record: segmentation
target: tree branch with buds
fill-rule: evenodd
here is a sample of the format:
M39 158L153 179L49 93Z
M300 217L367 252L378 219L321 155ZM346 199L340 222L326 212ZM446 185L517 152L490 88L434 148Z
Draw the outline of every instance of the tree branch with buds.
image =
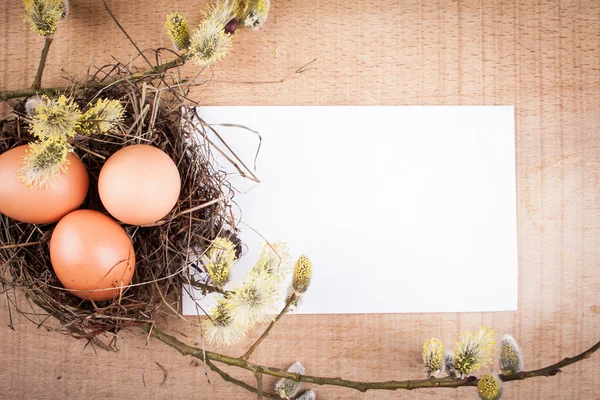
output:
M470 376L465 379L435 378L416 380L396 380L376 382L353 381L336 377L322 377L290 373L278 368L260 365L248 361L243 357L232 357L190 346L154 327L145 326L141 328L146 332L151 332L153 337L176 350L183 355L189 355L207 363L209 367L214 366L214 362L245 369L254 374L258 373L305 383L320 385L329 385L354 389L363 392L370 390L410 390L428 388L455 388L469 386L477 386L478 378ZM593 353L600 349L600 341L589 349L573 357L566 358L558 362L536 370L526 371L516 374L498 375L503 382L508 382L545 376L546 377L556 375L563 368L591 357ZM278 395L267 393L263 392L263 398L279 398ZM248 390L248 384L240 385L240 381L236 382L231 379L225 379Z

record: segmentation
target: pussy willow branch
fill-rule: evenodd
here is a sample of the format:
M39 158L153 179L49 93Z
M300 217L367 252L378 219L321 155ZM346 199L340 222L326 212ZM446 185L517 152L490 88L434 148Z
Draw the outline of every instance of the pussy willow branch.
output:
M183 355L189 355L205 362L212 361L241 368L254 373L260 373L280 378L284 378L306 383L321 385L330 385L349 388L364 392L368 390L394 390L403 389L408 390L424 388L456 388L466 386L476 386L479 379L466 379L458 380L446 378L434 378L419 380L407 380L399 381L395 380L376 382L366 382L346 380L339 377L321 377L291 373L277 368L259 365L245 360L240 357L233 357L196 348L188 345L154 327L151 334L160 341L178 351ZM500 379L506 382L544 376L553 376L562 368L588 358L600 348L600 341L589 349L573 357L564 359L556 363L540 369L509 375L499 375ZM146 332L150 332L150 326L142 327Z
M130 74L122 78L100 82L94 81L68 86L49 88L34 88L9 91L0 91L0 101L5 101L9 99L33 96L34 95L39 94L54 95L58 93L89 88L100 89L128 79L134 81L135 81L160 74L170 69L183 65L188 56L185 53L173 60L146 70Z
M32 85L31 89L41 89L41 83L42 77L50 47L52 43L53 39L50 35L45 37L44 47L42 51L41 56L39 63L37 72Z

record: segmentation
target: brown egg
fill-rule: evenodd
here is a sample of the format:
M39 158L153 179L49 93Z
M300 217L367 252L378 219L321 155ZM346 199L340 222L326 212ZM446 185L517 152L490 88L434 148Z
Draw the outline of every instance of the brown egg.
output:
M22 166L23 159L29 146L23 145L12 149L0 155L0 213L22 222L37 224L44 224L58 221L65 215L79 207L86 197L89 185L89 178L85 167L78 157L71 152L68 156L69 165L66 172L59 175L53 186L41 188L31 188L22 183L18 176L18 171Z
M60 282L74 295L86 300L102 301L114 298L131 282L135 267L135 255L132 243L126 232L111 218L98 212L90 210L77 210L63 217L53 231L50 243L50 257L53 268Z
M117 219L125 223L135 225L149 225L159 220L168 214L177 202L180 193L181 183L180 175L174 162L167 154L157 148L147 145L132 145L119 150L106 161L99 175L98 190L102 203L110 214Z

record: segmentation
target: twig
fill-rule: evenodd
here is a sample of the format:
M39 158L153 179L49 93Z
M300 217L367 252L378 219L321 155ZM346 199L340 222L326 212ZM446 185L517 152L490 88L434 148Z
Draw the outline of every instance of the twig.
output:
M254 170L258 169L257 168L257 161L262 145L262 137L260 133L258 131L251 129L244 125L238 124L224 123L220 123L222 124L211 124L211 126L218 126L236 128L247 130L257 135L259 141L257 149L255 154L254 161Z
M30 89L37 90L41 88L41 82L43 73L46 63L48 53L53 40L51 36L46 36L45 38L44 47L41 56L36 75L33 83Z
M13 323L11 307L8 291L7 287L6 289L6 285L3 281L2 285L6 298L8 312L8 316L9 322L8 326L11 330L15 331L15 329Z
M303 66L297 69L295 72L299 74L304 72L310 69L311 68L307 68L308 66L317 61L317 58L314 59Z
M180 212L168 220L160 220L152 224L146 225L142 225L142 227L151 227L163 225L171 221L171 220L192 212L205 208L219 202L225 198L221 196L217 198L210 201L194 207Z
M279 314L269 325L263 333L257 340L250 348L241 358L243 360L248 360L251 355L261 343L268 335L270 331L274 326L289 309L291 305L296 299L296 294L294 293L287 302L285 306Z
M258 372L256 372L255 375L257 382L257 400L262 400L263 396L262 383L262 373Z
M122 25L120 23L107 4L105 0L102 0L106 10L117 26L123 33L138 52L140 55L154 71L165 85L165 86L169 87L169 85L164 78L162 74L163 70L160 69L160 65L155 67L153 63L146 57L144 53ZM174 91L173 94L177 95ZM158 61L158 55L157 58Z
M107 11L117 26L123 33L136 49L142 58L147 62L149 66L153 69L155 68L148 58L144 55L143 51L139 48L137 44L124 28L120 23L107 4L105 0L102 0L106 11ZM159 72L156 68L155 72Z
M207 359L206 363L213 371L217 373L226 381L234 384L254 393L258 393L258 389L242 381L238 380L234 378L230 375L225 372L209 361ZM276 395L270 393L262 392L262 396L269 399L280 399L280 397Z
M329 385L349 388L364 392L368 390L396 390L400 389L409 390L425 388L454 388L477 385L478 379L467 379L457 380L449 378L435 378L419 380L414 380L369 382L353 381L340 378L320 377L290 373L277 368L263 366L244 360L240 357L236 358L217 353L207 351L187 345L174 337L154 328L151 335L184 355L190 355L205 362L214 361L248 370L254 373L258 372L280 378L290 379L295 381L320 385ZM501 379L506 382L544 376L551 376L561 368L575 363L589 357L600 348L600 341L588 350L572 358L568 358L544 368L513 375L500 375ZM147 332L150 330L150 326L141 327Z
M16 244L6 245L0 246L0 250L10 249L15 248L27 247L37 245L41 243L42 242L37 241L37 242L18 243Z
M258 178L245 164L237 155L229 145L215 129L209 124L207 124L201 120L201 124L211 130L213 133L221 142L227 149L239 162L251 176L247 176L244 172L237 168L241 175L246 178L250 179L260 184L260 180ZM234 166L238 167L236 166L238 165L232 162ZM260 143L259 148L260 150ZM262 143L262 137L261 140Z
M205 290L207 294L208 293L218 293L224 295L228 292L215 286L213 286L199 282L193 279L190 279L189 282L190 285L195 288Z
M159 363L155 361L155 364L162 370L163 374L163 378L160 384L161 388L165 383L168 378L168 370L163 366Z

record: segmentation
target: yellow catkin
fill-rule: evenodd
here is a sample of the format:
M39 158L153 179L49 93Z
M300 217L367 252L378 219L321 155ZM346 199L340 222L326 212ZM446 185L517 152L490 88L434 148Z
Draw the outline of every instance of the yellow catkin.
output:
M289 251L289 247L287 243L280 241L276 241L271 243L266 243L263 247L261 254L251 271L254 274L260 275L265 273L274 276L278 281L282 281L287 275L291 267L291 257Z
M439 339L435 338L431 338L424 343L423 348L423 359L426 373L427 377L434 376L438 377L443 368L444 364L444 348L442 343Z
M68 162L67 158L71 147L65 139L48 139L38 142L33 142L29 144L29 148L24 158L22 167L18 170L18 178L26 185L33 188L44 188L53 186L59 175L66 172L68 167Z
M203 259L204 264L211 279L215 286L222 288L229 280L231 268L236 258L235 249L235 245L228 239L219 237L214 240L212 245L207 254Z
M273 275L264 273L260 274L250 272L243 283L235 287L231 292L229 296L231 304L233 308L232 313L237 324L250 328L258 323L263 323L271 320L278 310L282 294L281 287Z
M115 128L123 119L124 110L119 100L98 99L95 105L91 107L81 116L78 131L83 134L104 134Z
M217 303L217 304L210 314L208 319L203 321L202 325L205 337L211 345L224 346L229 346L234 345L240 342L245 338L247 327L237 323L233 314L233 308L228 299L222 298Z
M266 23L270 7L270 0L248 0L245 7L242 12L239 18L242 24L255 30L259 29Z
M221 24L225 25L236 16L240 7L240 3L236 0L216 0L211 3L208 13L206 12L207 18L221 23Z
M186 20L180 13L175 12L168 15L165 24L168 34L177 50L182 50L188 48L190 44L190 39L189 28Z
M497 400L501 398L502 392L502 385L500 379L494 375L486 374L480 378L477 386L478 388L478 393L481 400Z
M54 34L57 28L58 22L65 14L65 8L62 0L23 0L23 4L25 9L25 19L31 26L34 31L40 35L45 36L49 36Z
M310 260L307 256L301 255L295 264L294 269L292 281L292 286L295 292L300 293L304 293L308 288L310 284L312 271L312 264Z
M224 23L216 19L208 18L202 22L198 28L192 34L189 49L190 57L200 65L207 66L219 61L228 54L231 48L231 35L226 33Z
M465 332L461 334L460 339L456 344L455 357L455 369L462 379L474 371L486 365L492 361L491 355L495 348L496 343L494 339L494 334L493 330L487 327L481 327L478 332Z
M35 107L31 124L31 133L38 138L44 140L50 139L57 140L65 139L68 137L74 137L80 124L80 119L82 115L77 104L71 99L63 95L53 99L44 96L40 102Z

